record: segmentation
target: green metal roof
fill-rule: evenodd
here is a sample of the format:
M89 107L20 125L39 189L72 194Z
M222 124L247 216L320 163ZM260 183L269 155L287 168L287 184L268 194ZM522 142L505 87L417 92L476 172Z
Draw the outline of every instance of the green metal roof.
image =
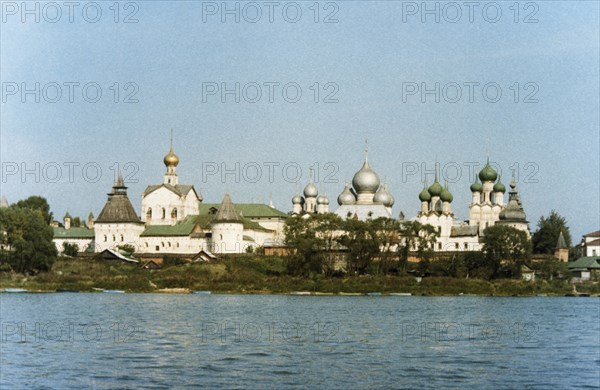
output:
M568 263L568 268L572 270L575 269L579 269L583 268L588 269L600 269L600 256L589 256L587 257L582 257L573 262Z
M211 223L215 217L215 215L188 215L185 219L173 225L153 225L147 226L141 236L187 236L192 234L195 226L199 225L202 229L211 230ZM250 230L263 231L267 232L272 231L261 226L261 225L246 218L243 218L242 221L244 226L244 230Z
M73 227L69 229L65 229L64 227L53 228L54 239L59 239L61 238L66 239L72 239L81 238L85 239L90 238L94 238L95 235L94 230L89 229L85 227Z
M194 216L187 216L184 220L180 221L174 225L153 225L147 226L145 230L142 232L141 236L187 236L191 234L193 230L197 223L195 220Z
M242 215L245 218L288 218L287 214L271 207L265 204L251 203L235 203L234 207L237 213ZM219 209L220 204L216 203L200 203L199 210L200 215L206 215L210 214L210 209L212 208Z

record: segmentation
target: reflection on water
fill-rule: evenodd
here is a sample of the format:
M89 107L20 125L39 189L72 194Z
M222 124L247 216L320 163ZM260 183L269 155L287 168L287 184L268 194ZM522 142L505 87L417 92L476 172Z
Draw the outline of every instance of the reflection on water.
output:
M600 385L600 302L599 298L389 297L335 297L224 295L82 294L2 294L0 309L2 326L0 388L112 389L133 388L161 389L194 387L215 388L434 388L592 388Z

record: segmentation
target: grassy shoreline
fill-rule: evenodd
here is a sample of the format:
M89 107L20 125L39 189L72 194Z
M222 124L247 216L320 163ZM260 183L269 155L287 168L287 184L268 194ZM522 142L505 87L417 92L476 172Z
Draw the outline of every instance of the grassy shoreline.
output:
M145 270L134 265L88 259L73 259L59 258L50 272L29 276L12 273L0 273L0 288L24 288L31 292L52 292L58 289L78 290L84 292L93 292L99 289L111 289L137 293L186 293L190 291L202 290L225 294L287 294L300 291L321 295L365 294L375 292L385 295L392 293L410 293L415 296L455 296L462 295L493 296L536 296L542 294L549 296L563 296L573 292L573 286L564 280L526 282L521 280L501 279L490 281L475 279L462 279L442 277L424 277L419 283L415 277L407 275L326 277L320 274L309 278L294 277L285 274L285 260L278 258L263 258L259 259L235 258L206 263L176 265L154 270ZM600 282L589 282L577 285L577 292L595 295L600 294Z

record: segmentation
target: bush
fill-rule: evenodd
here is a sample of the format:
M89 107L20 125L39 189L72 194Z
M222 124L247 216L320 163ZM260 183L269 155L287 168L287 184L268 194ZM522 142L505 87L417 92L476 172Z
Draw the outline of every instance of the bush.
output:
M73 257L77 256L77 255L79 251L79 246L75 243L64 242L63 245L63 253L64 255Z
M167 267L181 265L190 263L188 261L179 257L165 256L163 258L163 267Z

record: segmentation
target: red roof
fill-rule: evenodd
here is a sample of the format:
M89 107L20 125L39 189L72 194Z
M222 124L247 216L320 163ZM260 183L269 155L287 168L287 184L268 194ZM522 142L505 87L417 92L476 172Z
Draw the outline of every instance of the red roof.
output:
M584 237L600 237L600 230L584 235Z

